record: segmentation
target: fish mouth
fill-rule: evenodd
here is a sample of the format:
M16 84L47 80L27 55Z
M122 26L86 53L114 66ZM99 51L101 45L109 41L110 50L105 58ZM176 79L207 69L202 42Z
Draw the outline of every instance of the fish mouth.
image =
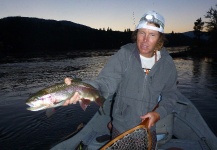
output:
M36 106L32 103L26 103L28 106L32 107Z
M33 106L27 108L27 110L33 111L37 111L47 109L49 107L45 106L40 106L36 107L38 106L32 107Z

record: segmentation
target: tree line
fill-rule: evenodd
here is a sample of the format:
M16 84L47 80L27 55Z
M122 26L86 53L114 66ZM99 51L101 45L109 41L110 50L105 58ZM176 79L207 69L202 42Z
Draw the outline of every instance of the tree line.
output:
M194 23L194 28L193 26L195 36L193 44L194 48L191 49L195 51L197 50L201 50L201 52L204 52L204 49L202 48L206 47L207 48L206 52L210 52L215 53L217 52L213 49L215 49L217 45L217 5L216 3L215 8L211 7L203 17L209 21L203 21L201 17L197 19ZM201 38L203 34L203 30L205 30L207 33L208 40L206 41L205 41Z
M123 45L132 42L131 39L132 31L129 29L125 29L124 32L118 31L114 31L110 28L104 29L94 29L84 25L78 24L68 21L61 21L49 20L17 16L15 17L8 17L0 19L0 56L11 55L29 55L34 54L53 53L53 54L77 50L99 50L118 49ZM202 40L201 37L205 32L202 32L204 24L200 18L195 22L194 29L194 33L196 38L193 39L186 35L181 33L175 33L165 34L168 41L165 46L185 46L198 45L198 43L207 43L206 40ZM207 12L206 18L210 18L210 22L206 22L206 28L208 29L209 37L209 42L215 44L216 34L216 16L216 10L212 8Z

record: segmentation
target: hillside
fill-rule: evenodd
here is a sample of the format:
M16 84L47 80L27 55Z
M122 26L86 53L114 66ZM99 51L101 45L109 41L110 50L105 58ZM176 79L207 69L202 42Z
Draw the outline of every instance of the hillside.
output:
M20 17L9 17L0 19L0 55L12 55L14 54L19 55L23 55L47 53L58 53L67 51L80 50L114 49L118 49L121 46L130 42L131 42L131 31L125 32L116 31L108 30L107 31L103 30L94 29L87 26L68 21L60 21L40 19L36 18ZM167 46L178 46L189 45L193 42L191 38L181 33L173 34L166 34L168 41Z

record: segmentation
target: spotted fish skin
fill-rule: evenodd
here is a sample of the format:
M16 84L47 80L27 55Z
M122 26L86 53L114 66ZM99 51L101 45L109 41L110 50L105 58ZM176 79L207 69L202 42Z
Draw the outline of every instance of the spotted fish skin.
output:
M100 94L98 90L89 84L79 81L75 80L69 85L68 85L64 83L59 83L46 88L41 90L34 94L28 99L26 100L26 104L30 106L30 107L26 109L32 111L37 111L45 109L50 108L61 106L63 105L65 101L69 99L77 92L79 93L81 98L80 103L82 108L85 110L88 105L93 101L97 103L100 107L102 107L105 100Z

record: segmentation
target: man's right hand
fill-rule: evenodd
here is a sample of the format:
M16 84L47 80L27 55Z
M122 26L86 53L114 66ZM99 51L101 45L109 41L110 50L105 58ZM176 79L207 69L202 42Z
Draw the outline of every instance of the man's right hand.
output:
M65 106L66 106L70 104L75 104L81 99L79 94L80 93L76 92L75 93L70 99L66 100L64 104L62 105ZM68 85L70 85L72 81L72 79L67 77L67 78L64 79L64 82Z

